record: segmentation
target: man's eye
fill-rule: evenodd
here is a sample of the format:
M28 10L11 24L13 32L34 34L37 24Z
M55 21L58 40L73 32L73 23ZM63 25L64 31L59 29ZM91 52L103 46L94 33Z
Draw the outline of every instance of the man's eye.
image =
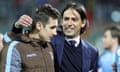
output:
M66 17L62 19L66 20L70 20L69 19L68 17Z
M78 18L74 18L64 17L63 19L66 21L70 19L73 21L78 21Z
M78 19L76 18L72 18L72 21L78 21Z
M50 27L50 29L55 29L56 27L57 26L54 26Z

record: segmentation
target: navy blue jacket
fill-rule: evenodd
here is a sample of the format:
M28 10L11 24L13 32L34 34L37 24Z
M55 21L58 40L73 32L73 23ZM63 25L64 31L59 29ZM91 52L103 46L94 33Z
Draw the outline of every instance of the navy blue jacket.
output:
M82 72L90 72L88 71L93 72L97 72L98 64L98 53L97 48L94 47L94 46L82 39L81 38L81 42L82 46L81 44L82 48ZM58 33L58 35L54 37L53 38L51 42L54 48L55 48L56 56L57 54L58 64L60 68L62 60L63 52L64 45L65 39L64 38L64 34L60 33Z

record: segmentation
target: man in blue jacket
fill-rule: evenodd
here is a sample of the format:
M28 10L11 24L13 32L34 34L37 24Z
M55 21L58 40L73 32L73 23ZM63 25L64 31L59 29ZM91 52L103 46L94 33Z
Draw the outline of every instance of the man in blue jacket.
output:
M65 9L64 7L62 14L61 12L62 18L61 27L62 31L58 31L58 35L53 38L51 42L51 43L55 49L55 55L56 57L55 66L57 70L56 72L97 72L98 62L98 52L96 48L92 45L81 38L81 34L83 34L85 30L86 30L88 26L88 22L85 9L83 5L81 4L71 3L67 5L66 5ZM22 31L22 27L21 29L16 29L19 28L21 26L30 26L30 25L32 21L31 17L30 17L26 15L18 20L15 25L18 28L13 27L13 29L12 31L17 33Z

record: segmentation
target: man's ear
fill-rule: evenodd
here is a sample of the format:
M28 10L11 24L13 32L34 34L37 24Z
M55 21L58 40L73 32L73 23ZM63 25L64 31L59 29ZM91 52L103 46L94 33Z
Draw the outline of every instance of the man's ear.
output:
M36 25L36 29L39 30L43 28L43 24L41 22L37 22Z
M86 19L84 19L81 26L82 28L85 27L86 23L87 23Z

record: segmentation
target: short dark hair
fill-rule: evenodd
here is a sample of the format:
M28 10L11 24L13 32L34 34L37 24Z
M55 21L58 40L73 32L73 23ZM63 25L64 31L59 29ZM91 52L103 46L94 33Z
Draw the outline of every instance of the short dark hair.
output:
M116 25L118 26L112 26L105 28L105 31L110 30L111 34L113 38L118 38L119 46L120 44L120 26Z
M71 8L77 11L80 15L82 21L84 21L86 18L86 23L84 27L80 29L82 30L81 31L80 34L85 33L83 32L87 29L88 25L88 22L85 8L82 4L78 4L73 2L69 3L67 5L63 10L61 14L63 18L63 16L64 12L68 9Z
M36 22L40 21L41 22L43 23L43 27L44 26L48 23L49 19L49 17L52 17L54 19L59 19L60 15L60 12L55 8L51 6L53 5L48 4L44 4L44 5L37 8L36 9L33 19L33 22L31 30L32 28L32 30L35 29Z

